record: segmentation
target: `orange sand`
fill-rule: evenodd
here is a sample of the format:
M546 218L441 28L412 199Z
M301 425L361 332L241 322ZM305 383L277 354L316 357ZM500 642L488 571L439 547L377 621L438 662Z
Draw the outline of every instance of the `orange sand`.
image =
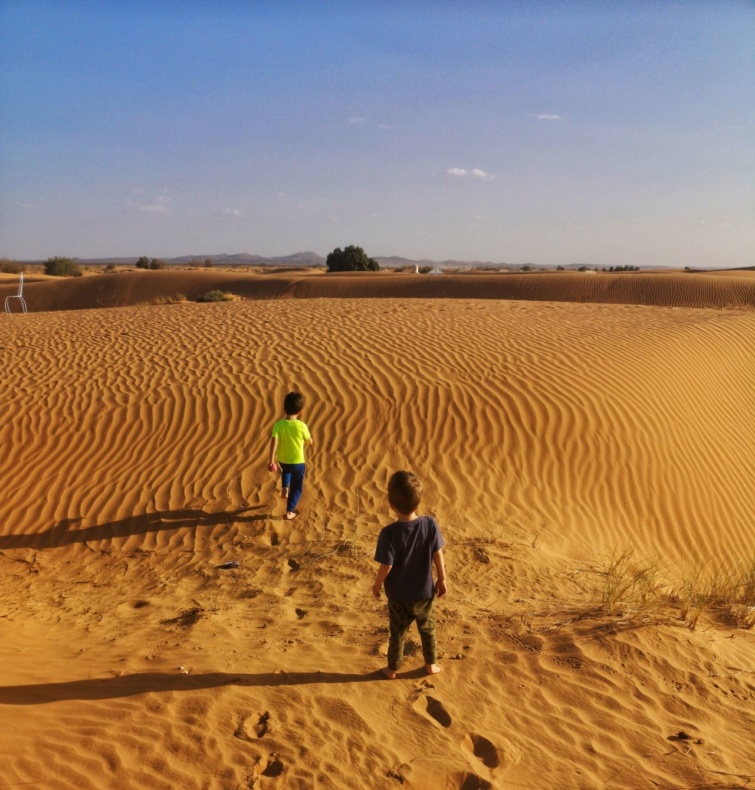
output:
M683 273L410 276L241 275L224 272L133 272L27 284L28 316L0 316L0 469L4 495L0 504L0 787L82 788L669 788L738 787L754 777L755 635L707 614L695 631L666 613L598 612L601 558L631 544L639 556L659 558L670 575L694 557L731 561L755 558L755 278ZM450 594L438 603L442 675L426 678L415 636L397 682L379 679L388 637L384 604L371 598L374 540L389 516L383 491L396 468L414 468L426 481L424 509L436 515L446 538ZM268 431L291 387L307 394L306 418L315 439L299 520L287 523L265 457ZM138 305L179 292L191 297L213 287L256 299L216 304ZM239 569L217 569L226 560L239 561ZM668 740L683 730L692 740Z

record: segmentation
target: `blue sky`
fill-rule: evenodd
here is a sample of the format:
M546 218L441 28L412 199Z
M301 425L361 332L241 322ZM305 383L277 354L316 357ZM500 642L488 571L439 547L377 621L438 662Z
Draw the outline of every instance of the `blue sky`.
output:
M503 0L299 1L161 0L0 0L0 255L13 258L151 256L250 252L270 256L356 244L377 256L548 264L583 262L605 265L738 266L755 265L755 4L749 0Z

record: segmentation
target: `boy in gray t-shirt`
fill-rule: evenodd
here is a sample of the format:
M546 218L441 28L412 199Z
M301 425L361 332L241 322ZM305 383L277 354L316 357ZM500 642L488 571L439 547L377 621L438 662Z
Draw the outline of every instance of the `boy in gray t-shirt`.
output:
M373 595L378 599L384 582L388 603L390 634L388 653L388 666L381 671L388 679L394 679L401 663L406 635L411 623L416 620L421 640L426 672L437 675L442 669L437 663L435 631L434 596L442 597L447 592L445 568L442 549L444 541L435 519L430 516L418 516L416 511L420 503L423 489L420 479L412 472L398 471L390 478L388 489L388 496L391 507L397 514L397 521L383 528L379 535L374 559L381 564L373 586ZM432 568L434 564L438 580L433 584Z

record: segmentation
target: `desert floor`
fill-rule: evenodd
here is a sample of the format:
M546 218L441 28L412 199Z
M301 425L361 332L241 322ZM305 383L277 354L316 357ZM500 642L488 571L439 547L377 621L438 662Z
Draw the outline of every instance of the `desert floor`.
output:
M0 481L0 787L85 788L342 788L447 790L485 788L724 788L755 784L755 612L751 598L755 577L755 273L563 273L441 276L157 271L105 274L64 281L30 277L24 289L29 315L0 315ZM384 489L392 471L413 468L425 481L424 511L435 515L445 536L450 592L437 602L442 675L426 677L415 633L397 681L382 679L387 641L386 601L372 598L375 537L390 517ZM306 393L304 418L314 435L300 517L288 523L266 457L269 431L290 388ZM237 295L235 301L199 305L189 300L214 287ZM16 278L3 276L0 297L14 293Z

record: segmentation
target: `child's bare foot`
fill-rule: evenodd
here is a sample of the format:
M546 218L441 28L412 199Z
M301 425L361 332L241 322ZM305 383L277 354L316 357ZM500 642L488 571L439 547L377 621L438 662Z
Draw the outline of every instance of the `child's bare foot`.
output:
M388 679L394 680L397 675L396 671L392 670L388 667L384 667L381 671L384 676Z
M281 498L287 499L289 491L289 489L285 487L281 489Z
M285 517L286 520L293 520L298 514L294 511L289 511L291 512L286 512Z
M426 673L429 675L437 674L441 672L442 668L437 664L425 664Z

